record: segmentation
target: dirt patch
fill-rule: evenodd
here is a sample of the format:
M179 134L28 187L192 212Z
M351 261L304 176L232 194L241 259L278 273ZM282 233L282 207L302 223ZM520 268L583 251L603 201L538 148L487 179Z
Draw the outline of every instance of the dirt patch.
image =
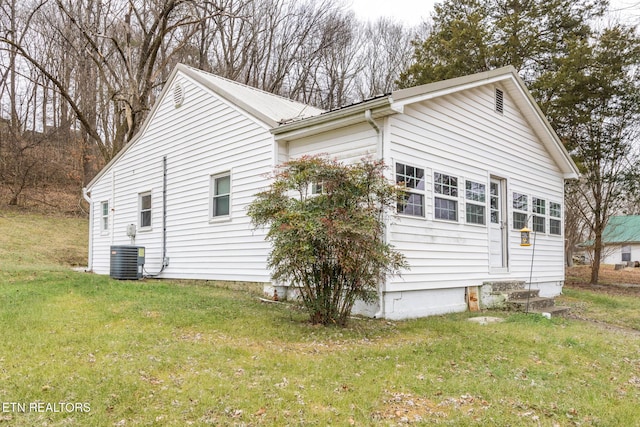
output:
M599 284L594 286L589 283L591 274L591 270L590 266L578 266L567 268L566 275L565 287L591 291L610 295L633 296L640 296L640 268L626 268L619 270L615 270L613 265L602 265L600 269L600 277Z
M421 396L414 395L407 393L392 392L384 400L382 409L373 414L373 419L378 420L394 420L403 424L420 423L431 420L432 421L440 419L445 420L451 417L455 411L475 418L475 415L482 413L490 408L490 404L482 398L469 395L463 395L459 397L448 397L436 396L434 400Z

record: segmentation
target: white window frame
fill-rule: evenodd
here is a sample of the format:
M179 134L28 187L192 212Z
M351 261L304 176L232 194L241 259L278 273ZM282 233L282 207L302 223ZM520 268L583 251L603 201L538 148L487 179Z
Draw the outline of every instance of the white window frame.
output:
M516 191L512 191L512 215L513 213L512 221L512 225L513 229L518 231L526 226L528 227L529 209L529 195L527 194ZM520 221L516 225L516 214L520 215L524 215L524 221L525 222ZM524 198L524 205L523 207L522 198ZM518 228L518 226L522 222L522 226ZM518 195L518 198L515 196Z
M100 229L101 233L108 233L109 231L110 212L109 208L109 201L108 200L104 201L101 201L100 206ZM105 206L106 208L106 214L105 211Z
M471 225L486 226L487 220L487 204L486 202L487 198L486 183L483 183L471 180L465 180L465 187L464 191L465 197L465 217L466 223ZM482 208L482 222L477 222L469 221L469 216L470 206ZM481 192L477 191L478 188L482 188ZM471 184L471 190L467 187Z
M434 220L452 222L459 222L460 209L459 205L460 183L461 179L459 177L447 173L434 171L433 176L433 190L434 198L433 203L434 213L433 211ZM439 217L437 214L438 211L436 206L439 200L442 200L454 203L455 209L455 219L445 218ZM456 180L456 185L452 186L448 183L438 182L438 176L443 177L452 178ZM455 189L455 196L442 191L446 188L449 189ZM437 191L439 186L442 186L441 191Z
M631 260L631 245L627 244L625 245L621 245L621 262L630 262ZM628 255L628 259L625 260L625 255Z
M548 207L549 215L549 234L553 236L562 236L563 232L562 215L562 205L561 203L549 201L549 209ZM557 233L554 232L555 225L558 228L559 232Z
M546 200L542 198L533 196L532 199L532 230L537 233L546 234L546 220L548 212ZM535 203L537 202L543 202L541 203Z
M210 186L209 209L209 214L210 222L214 222L227 221L231 219L232 209L232 172L229 170L222 172L210 175ZM216 199L224 197L228 198L228 212L225 214L216 214ZM229 189L228 193L224 193L216 194L216 181L223 178L228 178L229 182Z
M420 206L422 211L421 214L402 212L400 204L397 207L397 213L400 215L415 218L425 218L426 210L426 191L424 190L426 178L426 169L404 162L395 161L394 176L397 185L404 183L405 185L405 193L408 195L407 200L413 196L418 198L420 201L420 205L412 204L412 206ZM407 175L407 168L413 168L416 173L413 175ZM417 171L422 171L422 177L420 178ZM398 167L402 166L402 173L400 173ZM411 180L415 180L413 187ZM422 189L420 189L420 182L422 182ZM399 178L409 178L407 179L401 179Z
M324 181L318 181L320 182L315 182L310 184L310 194L314 196L325 194Z
M147 231L152 229L153 211L153 204L152 193L153 192L149 191L138 193L138 227L139 231ZM143 225L143 213L149 212L149 225ZM147 209L143 208L143 198L149 197L149 208Z

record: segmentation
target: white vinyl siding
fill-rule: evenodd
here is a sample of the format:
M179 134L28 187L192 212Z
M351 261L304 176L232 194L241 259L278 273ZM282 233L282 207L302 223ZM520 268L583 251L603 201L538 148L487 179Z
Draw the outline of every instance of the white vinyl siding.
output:
M547 200L562 200L564 196L564 176L549 156L547 150L531 129L530 125L508 96L504 96L504 115L497 115L494 110L495 92L493 87L487 86L436 98L404 107L404 114L393 115L389 120L391 126L384 142L389 151L385 161L408 162L425 168L425 174L433 180L435 172L458 178L458 198L436 194L434 182L427 182L425 222L403 217L390 226L390 242L406 256L410 269L403 272L401 278L392 278L387 290L399 292L404 290L452 288L462 286L477 286L488 280L528 280L532 250L520 246L520 231L513 228L513 212L523 213L523 222L531 211L531 195ZM507 236L508 244L509 268L502 271L489 272L489 228L467 223L466 180L485 185L488 191L490 176L501 176L506 184L507 208L503 221L509 220ZM548 235L538 235L536 243L536 269L534 281L562 281L564 277L564 249L562 239ZM434 204L436 195L458 203L458 222L436 220ZM513 209L512 192L528 195L529 205L520 210ZM489 223L489 211L485 222Z
M270 182L265 176L271 171L275 163L274 141L269 129L187 77L180 77L186 96L180 108L174 108L172 88L167 91L140 137L91 187L91 197L95 200L105 200L114 195L110 203L118 208L112 213L112 236L100 236L99 221L94 221L93 246L93 268L96 273L109 274L109 244L131 244L126 234L127 225L139 223L138 193L151 190L152 226L150 231L136 235L135 244L146 247L146 268L150 271L160 271L162 258L163 157L167 157L166 190L166 248L170 263L161 274L162 278L174 278L267 282L271 279L266 264L270 246L264 239L264 229L253 230L245 209L258 192L266 189ZM233 165L231 201L227 220L211 226L211 174L226 171Z
M377 136L372 127L368 123L344 127L333 131L299 139L290 142L288 148L288 152L286 156L280 154L279 161L284 161L301 157L307 155L311 156L315 155L324 156L346 163L352 163L357 162L366 157L370 157L376 153L377 148Z

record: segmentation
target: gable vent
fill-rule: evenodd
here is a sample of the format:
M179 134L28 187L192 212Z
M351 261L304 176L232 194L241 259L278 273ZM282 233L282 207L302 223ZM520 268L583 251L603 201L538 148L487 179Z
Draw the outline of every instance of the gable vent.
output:
M177 109L179 107L183 104L184 98L184 90L180 82L177 82L174 86L173 97L174 105Z
M495 111L500 114L503 114L504 110L504 95L502 90L497 88L495 90Z

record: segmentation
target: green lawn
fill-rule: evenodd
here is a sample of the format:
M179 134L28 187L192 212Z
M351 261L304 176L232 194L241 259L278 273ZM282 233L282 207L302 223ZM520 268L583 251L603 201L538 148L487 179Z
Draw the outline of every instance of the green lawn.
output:
M115 281L106 277L69 271L64 263L81 264L85 249L86 220L0 214L0 324L3 332L0 355L0 426L227 425L395 425L409 423L420 425L535 426L640 426L640 336L631 331L611 330L590 322L490 313L508 318L505 323L482 325L466 322L469 313L402 322L354 319L348 329L316 327L305 322L305 315L287 304L264 304L257 295L198 282L150 281ZM602 300L574 290L568 298L584 310L609 311L621 327L638 327L627 299ZM63 255L51 245L66 249Z

